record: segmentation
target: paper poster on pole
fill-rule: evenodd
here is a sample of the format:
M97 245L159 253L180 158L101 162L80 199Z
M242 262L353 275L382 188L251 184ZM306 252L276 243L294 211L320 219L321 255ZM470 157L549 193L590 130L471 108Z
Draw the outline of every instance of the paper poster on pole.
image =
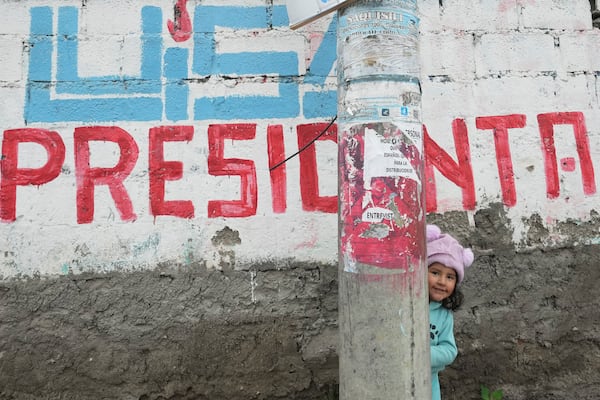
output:
M420 237L423 232L419 232L424 215L421 177L423 173L422 150L422 126L419 122L386 121L351 123L341 129L340 156L346 161L340 175L340 195L342 207L340 214L345 226L341 234L341 250L345 271L361 273L409 273L411 266L418 265L418 260L411 260L411 254L422 254ZM412 249L409 253L403 249Z

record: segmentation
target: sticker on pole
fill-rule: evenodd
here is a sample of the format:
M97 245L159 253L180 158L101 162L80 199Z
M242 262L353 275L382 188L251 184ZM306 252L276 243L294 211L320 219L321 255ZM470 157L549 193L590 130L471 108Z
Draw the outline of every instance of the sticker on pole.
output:
M345 160L340 165L340 218L341 226L340 249L345 271L363 273L399 273L408 272L412 266L419 264L424 245L421 241L424 216L423 194L421 177L423 173L422 146L422 125L418 123L405 123L378 122L353 124L341 131L340 156Z
M286 3L291 29L296 29L344 6L355 0L286 0Z

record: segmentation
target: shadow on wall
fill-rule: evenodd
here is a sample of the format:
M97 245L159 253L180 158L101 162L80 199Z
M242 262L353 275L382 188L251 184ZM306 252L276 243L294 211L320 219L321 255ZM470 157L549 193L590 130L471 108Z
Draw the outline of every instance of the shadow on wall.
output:
M592 18L593 26L596 28L600 28L600 10L598 7L597 0L590 0L590 5L592 14Z

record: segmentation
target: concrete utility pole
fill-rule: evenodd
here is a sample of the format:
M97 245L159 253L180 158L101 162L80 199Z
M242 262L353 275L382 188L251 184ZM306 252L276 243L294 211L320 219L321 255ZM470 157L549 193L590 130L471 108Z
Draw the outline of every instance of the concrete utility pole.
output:
M340 400L399 399L427 400L431 398L429 346L428 297L426 282L425 212L423 182L423 152L418 34L417 0L356 0L338 10L338 60L339 204L339 260Z

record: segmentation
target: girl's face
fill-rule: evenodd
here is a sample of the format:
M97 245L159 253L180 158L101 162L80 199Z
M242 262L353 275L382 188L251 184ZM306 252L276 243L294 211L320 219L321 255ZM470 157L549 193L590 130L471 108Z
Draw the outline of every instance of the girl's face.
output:
M455 288L457 280L457 274L455 270L444 265L438 262L431 264L428 268L428 276L429 300L432 301L440 302L451 295Z

